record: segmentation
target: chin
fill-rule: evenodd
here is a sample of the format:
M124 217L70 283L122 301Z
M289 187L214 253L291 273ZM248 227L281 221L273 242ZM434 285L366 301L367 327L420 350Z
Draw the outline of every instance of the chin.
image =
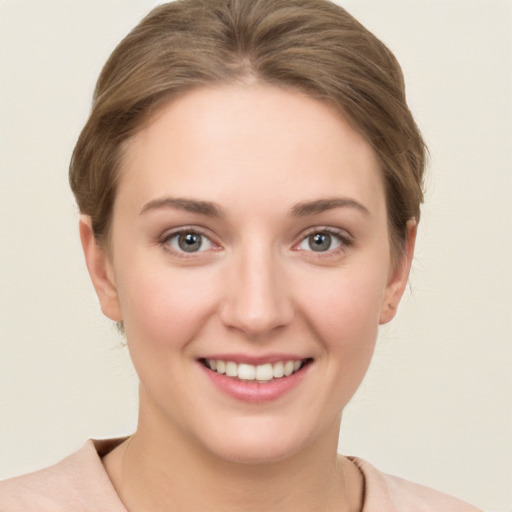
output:
M228 462L250 465L267 464L276 463L291 458L309 446L314 441L304 432L300 432L282 424L268 425L269 422L259 420L250 426L226 427L218 429L210 429L207 438L203 444L207 450L215 456Z
M240 442L230 443L230 446L225 446L210 448L216 456L228 462L249 465L256 465L278 463L291 457L299 451L298 447L270 445L261 441L253 443L244 443Z

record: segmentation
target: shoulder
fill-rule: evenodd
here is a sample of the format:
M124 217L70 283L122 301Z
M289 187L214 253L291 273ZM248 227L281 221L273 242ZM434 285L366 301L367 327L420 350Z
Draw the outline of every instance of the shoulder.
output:
M94 442L89 440L80 450L51 467L25 475L13 478L0 482L0 512L84 512L92 510L102 510L106 512L126 512L115 492L103 467L98 450L112 448L119 440L114 440L107 442Z
M382 473L366 461L354 457L350 457L364 475L365 483L365 498L363 512L482 512L481 510L456 498L422 485L417 484L398 477Z

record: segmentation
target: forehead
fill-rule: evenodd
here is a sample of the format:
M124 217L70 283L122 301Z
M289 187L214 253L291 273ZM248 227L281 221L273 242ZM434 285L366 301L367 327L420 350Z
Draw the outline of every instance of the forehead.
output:
M199 196L203 199L218 201L248 200L255 201L257 191L262 202L281 197L283 202L336 195L348 195L370 203L384 195L378 161L370 145L331 107L296 91L260 84L210 87L190 91L162 107L149 122L127 145L123 161L118 191L119 199L130 194L133 201L142 203L160 195Z

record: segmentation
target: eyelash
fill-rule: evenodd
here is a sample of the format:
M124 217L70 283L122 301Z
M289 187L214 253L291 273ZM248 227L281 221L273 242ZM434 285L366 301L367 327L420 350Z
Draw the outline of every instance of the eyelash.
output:
M305 233L302 237L299 243L294 246L297 251L303 250L306 252L311 253L310 256L315 257L326 257L335 256L354 244L353 237L346 232L332 227L314 227ZM325 251L317 251L297 248L302 244L307 242L308 239L315 235L328 235L339 242L339 246L332 249L330 248Z
M198 235L201 239L201 248L205 241L211 245L206 250L210 250L214 247L218 247L212 240L210 236L206 235L202 230L196 227L182 227L176 230L170 231L163 234L158 243L166 250L172 252L173 255L184 258L189 258L193 257L199 253L205 252L205 250L191 251L189 252L172 247L170 242L174 239L176 239L178 243L180 235Z
M303 234L299 242L293 246L293 250L307 252L313 257L325 257L334 256L353 245L353 238L347 233L338 229L330 227L314 227ZM159 240L159 244L178 257L189 258L193 257L200 253L210 250L214 247L219 247L204 231L196 227L181 227L179 229L164 233ZM312 249L299 249L300 244L307 243L308 239L315 235L328 235L339 242L339 246L332 249L330 248L324 251L315 251ZM179 242L180 235L198 235L201 239L200 249L206 240L210 246L202 250L188 252L171 246L170 242L175 239Z

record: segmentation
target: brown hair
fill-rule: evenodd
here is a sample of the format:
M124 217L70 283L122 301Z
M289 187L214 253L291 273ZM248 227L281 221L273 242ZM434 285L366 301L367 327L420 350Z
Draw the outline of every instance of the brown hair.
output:
M121 41L104 66L96 86L91 114L78 140L71 160L69 177L80 211L91 216L93 229L99 244L107 240L124 144L140 129L151 114L166 101L187 90L201 86L242 81L250 77L259 82L298 89L315 98L335 106L349 123L366 138L376 152L384 178L392 253L396 258L404 244L407 221L412 218L419 220L426 149L420 133L406 104L403 76L399 65L387 47L342 8L326 0L177 0L154 9Z

